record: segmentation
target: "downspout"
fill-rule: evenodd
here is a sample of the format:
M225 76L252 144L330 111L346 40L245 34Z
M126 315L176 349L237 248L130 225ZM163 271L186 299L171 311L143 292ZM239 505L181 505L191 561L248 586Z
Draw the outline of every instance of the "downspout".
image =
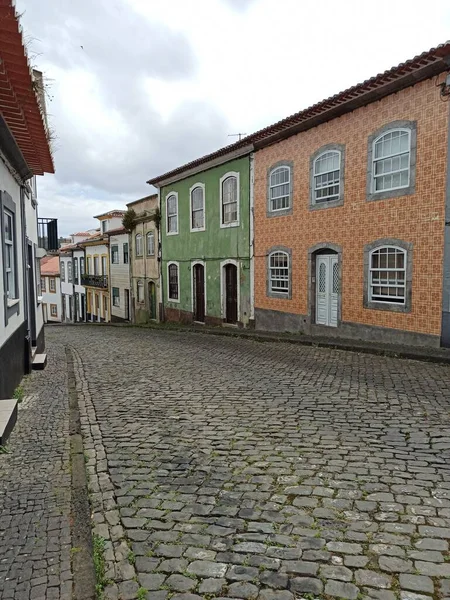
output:
M250 153L250 179L249 183L250 213L249 217L250 219L250 320L254 326L255 313L254 312L254 258L255 254L254 247L254 153Z
M162 245L162 221L161 198L161 189L157 187L158 202L159 216L159 226L157 227L158 235L158 255L157 259L158 265L159 283L161 303L160 306L159 317L160 321L165 321L164 288L163 275L162 258L163 254Z
M22 239L22 270L24 302L24 322L26 329L25 341L27 354L26 355L25 373L30 373L32 368L32 344L30 326L29 301L28 278L28 255L27 232L26 223L25 202L24 183L22 183L20 187L20 210ZM30 269L32 268L30 264Z

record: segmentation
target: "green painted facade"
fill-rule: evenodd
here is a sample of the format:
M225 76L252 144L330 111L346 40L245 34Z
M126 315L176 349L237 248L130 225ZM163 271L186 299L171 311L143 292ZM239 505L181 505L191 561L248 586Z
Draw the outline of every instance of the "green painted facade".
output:
M224 263L228 260L235 260L238 265L238 321L247 327L251 316L250 245L250 157L246 156L204 171L166 186L160 188L161 208L161 225L163 296L163 305L167 309L165 318L187 320L191 319L193 308L193 297L192 263L196 261L204 261L206 286L206 322L218 322L224 319ZM239 226L221 227L221 178L230 173L239 173ZM196 184L203 184L205 188L205 230L191 232L190 191ZM178 235L167 235L167 197L174 193L178 193ZM179 302L168 302L168 264L172 261L179 263Z

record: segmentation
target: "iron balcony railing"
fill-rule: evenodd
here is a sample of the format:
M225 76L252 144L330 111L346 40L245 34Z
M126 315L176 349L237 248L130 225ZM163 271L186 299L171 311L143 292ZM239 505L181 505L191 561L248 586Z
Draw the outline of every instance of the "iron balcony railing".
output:
M82 274L81 277L81 285L92 287L96 287L104 289L108 288L108 275L98 275Z
M58 231L57 223L57 219L51 218L38 218L38 246L48 251L53 251L59 249Z

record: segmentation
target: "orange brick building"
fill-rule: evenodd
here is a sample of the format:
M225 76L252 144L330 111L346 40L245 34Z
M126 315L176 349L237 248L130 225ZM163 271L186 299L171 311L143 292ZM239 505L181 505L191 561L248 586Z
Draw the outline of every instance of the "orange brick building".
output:
M450 47L446 44L251 136L254 147L254 299L256 328L431 346L450 345L450 238L446 240L446 222L450 223L448 168L449 120L448 81Z

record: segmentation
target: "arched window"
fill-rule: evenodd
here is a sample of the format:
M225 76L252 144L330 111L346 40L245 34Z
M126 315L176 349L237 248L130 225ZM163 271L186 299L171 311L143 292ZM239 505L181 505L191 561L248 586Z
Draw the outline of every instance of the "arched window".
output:
M136 234L135 239L136 256L139 257L143 256L142 238L142 234L138 233L140 234Z
M168 263L168 299L171 301L179 301L179 268L177 263Z
M197 185L190 191L191 209L191 230L204 230L205 226L204 205L204 185Z
M173 193L167 197L167 234L178 234L178 198L177 194Z
M288 253L283 251L273 251L269 256L269 291L274 294L289 295L290 275L289 271L290 267Z
M273 212L276 211L288 209L290 205L291 175L291 168L287 166L280 166L271 171L269 178L269 210Z
M154 232L150 230L147 234L147 255L152 257L155 253L155 247Z
M139 280L137 282L137 302L140 303L144 303L145 300L144 295L144 285L143 281Z
M316 157L313 163L313 203L316 204L339 200L341 191L340 189L341 175L341 152L337 150L329 150L323 152Z
M404 129L393 129L388 131L374 140L372 156L373 160L372 175L372 192L374 193L410 187L410 179L411 129Z
M406 279L407 251L401 248L393 246L383 246L371 251L369 257L369 301L374 302L405 304L406 294Z
M239 220L239 195L238 176L237 175L226 174L221 180L221 226L230 226L237 225Z

